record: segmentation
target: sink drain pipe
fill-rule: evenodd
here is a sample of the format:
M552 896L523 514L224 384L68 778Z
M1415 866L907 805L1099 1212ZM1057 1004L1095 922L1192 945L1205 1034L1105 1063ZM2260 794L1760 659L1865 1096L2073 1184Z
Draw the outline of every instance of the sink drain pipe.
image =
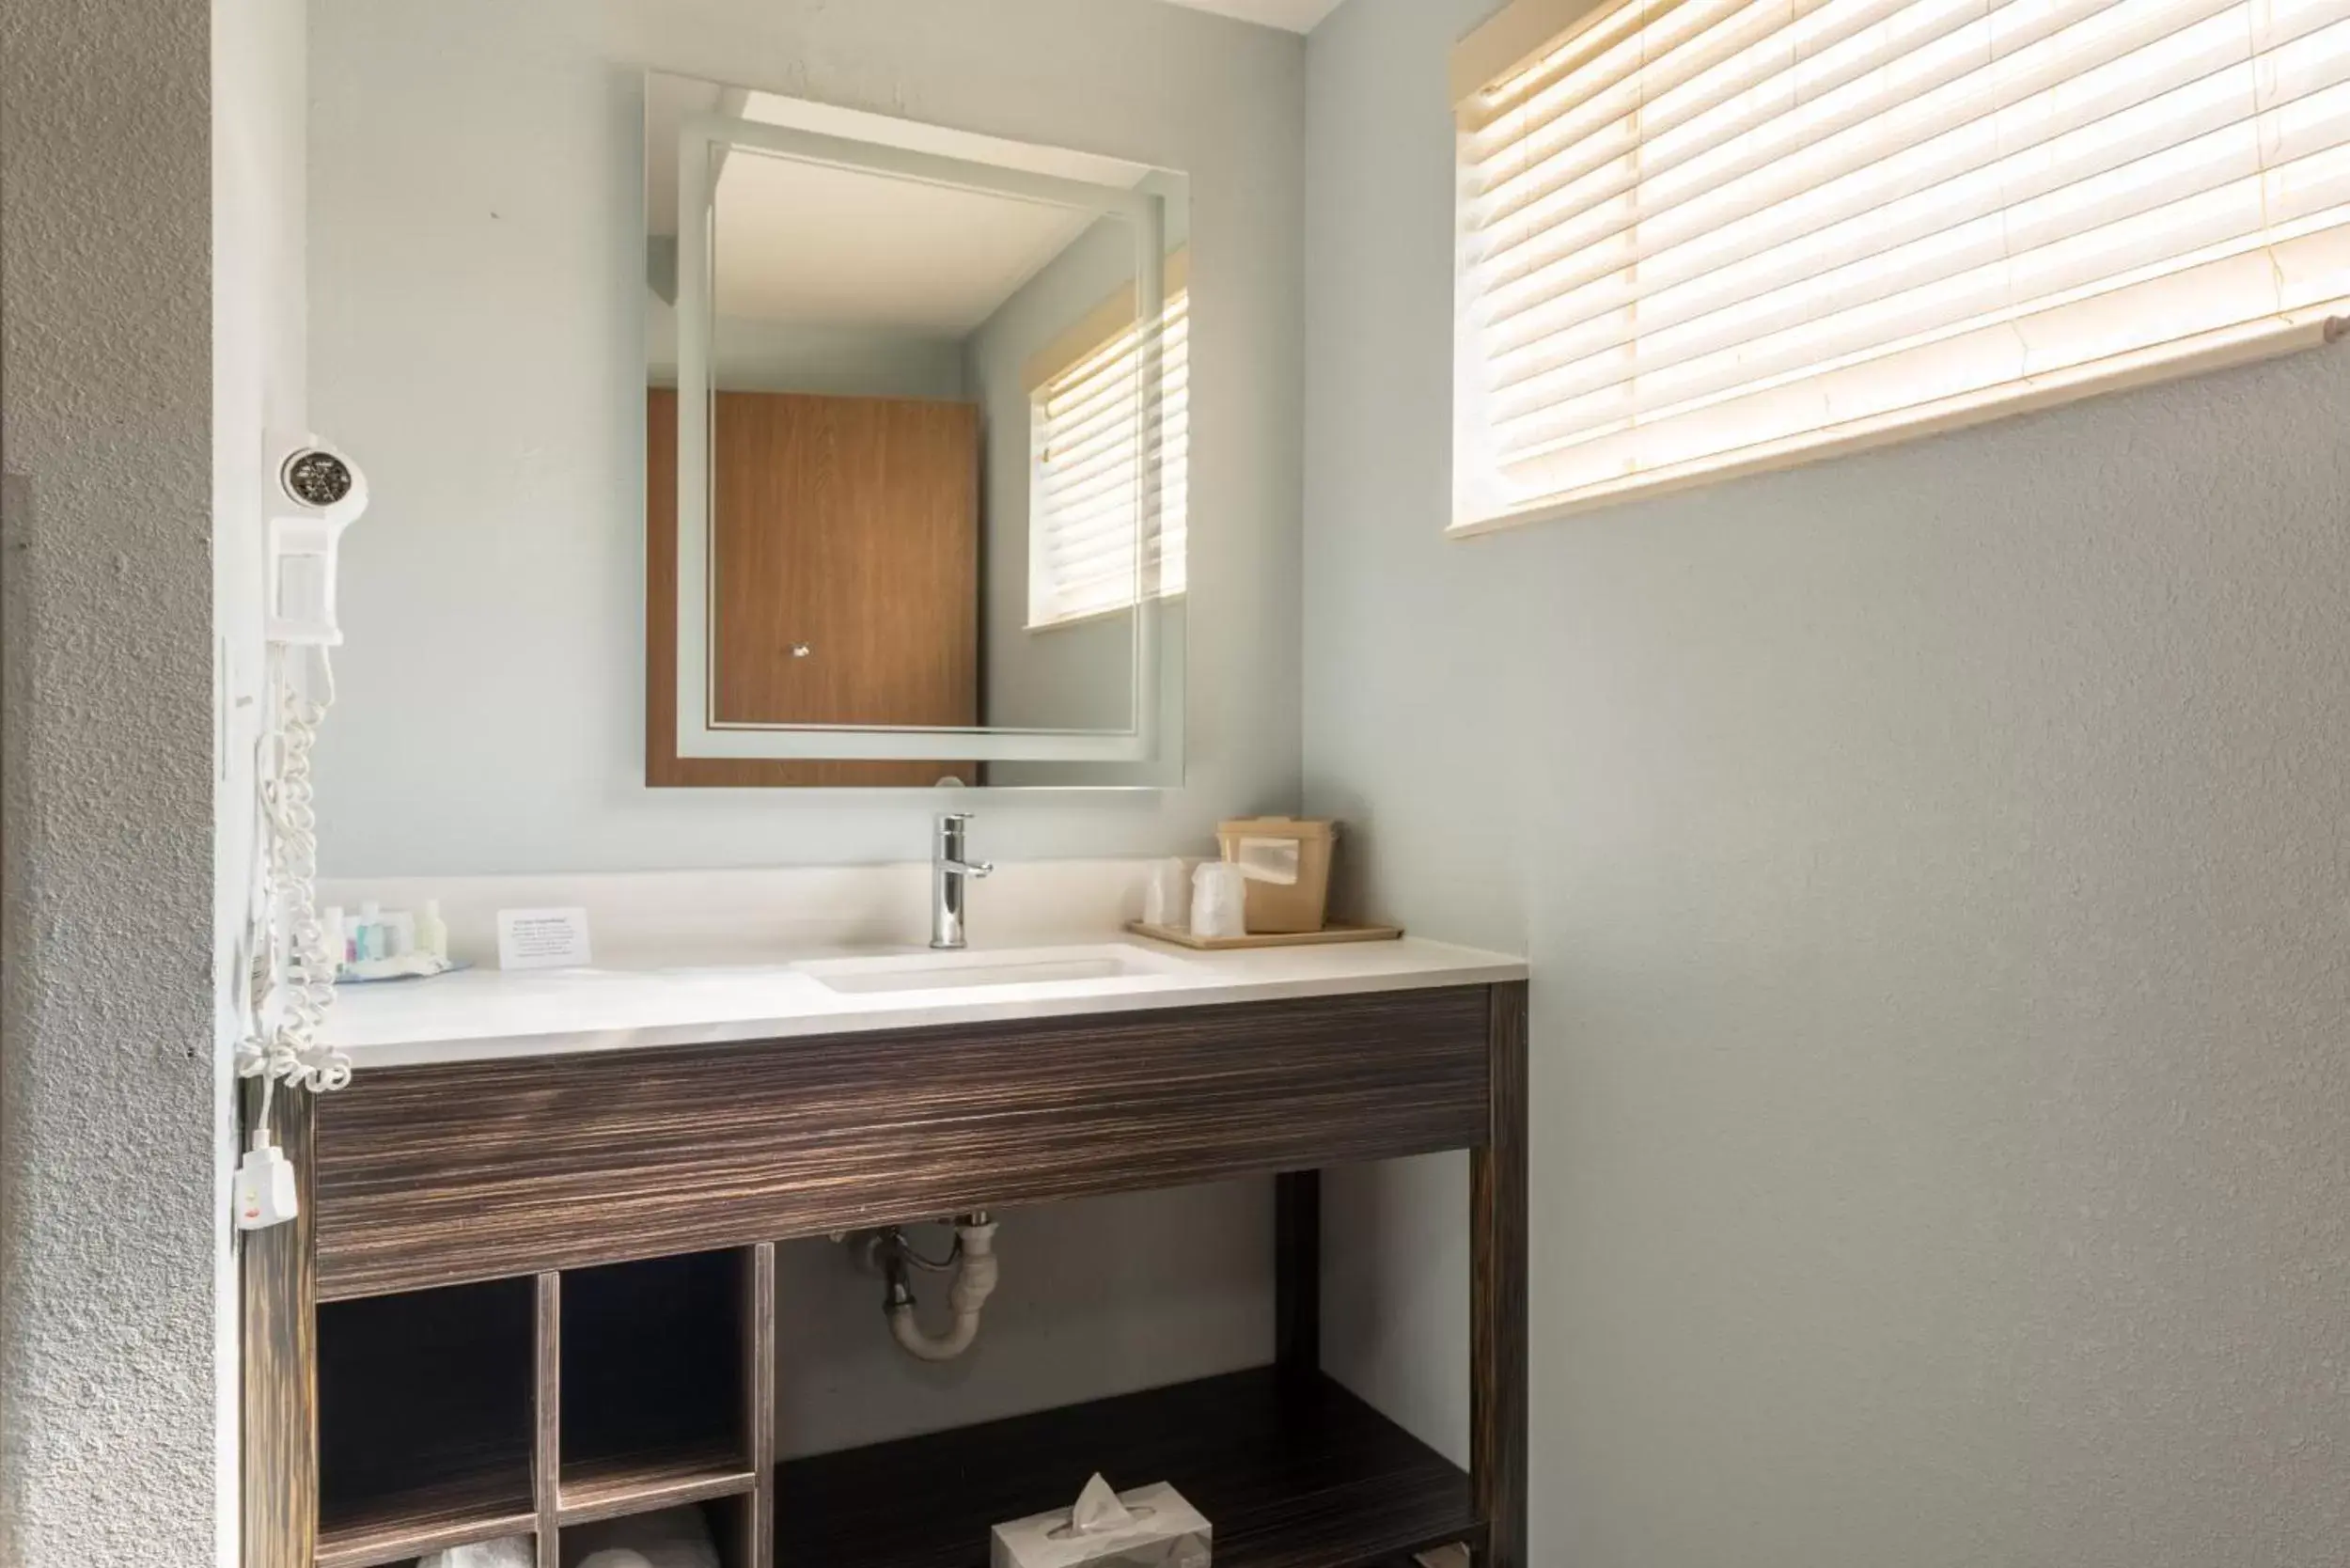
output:
M892 1337L905 1353L925 1362L945 1362L962 1356L978 1338L983 1306L995 1288L1000 1271L992 1247L998 1227L986 1213L973 1213L954 1221L956 1242L947 1263L932 1263L917 1255L896 1227L885 1231L874 1246L886 1281L885 1309ZM909 1269L916 1266L941 1272L952 1267L955 1276L948 1296L953 1322L945 1336L931 1336L919 1325Z

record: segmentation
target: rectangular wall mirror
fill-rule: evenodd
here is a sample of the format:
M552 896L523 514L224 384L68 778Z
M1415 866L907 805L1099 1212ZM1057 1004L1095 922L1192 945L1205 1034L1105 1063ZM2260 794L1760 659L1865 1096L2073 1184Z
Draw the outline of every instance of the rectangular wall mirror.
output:
M1189 274L1186 182L1175 172L703 82L653 74L647 79L647 782L660 786L1168 787L1181 781L1189 493Z

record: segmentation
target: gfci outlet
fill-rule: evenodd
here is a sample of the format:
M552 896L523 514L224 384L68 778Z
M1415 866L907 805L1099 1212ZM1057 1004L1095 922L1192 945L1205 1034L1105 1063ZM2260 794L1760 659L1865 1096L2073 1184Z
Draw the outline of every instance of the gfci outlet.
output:
M215 648L216 768L218 781L225 784L230 777L233 757L241 748L248 750L257 737L246 718L258 710L258 694L254 684L258 670L240 654L237 645L225 635L218 635Z

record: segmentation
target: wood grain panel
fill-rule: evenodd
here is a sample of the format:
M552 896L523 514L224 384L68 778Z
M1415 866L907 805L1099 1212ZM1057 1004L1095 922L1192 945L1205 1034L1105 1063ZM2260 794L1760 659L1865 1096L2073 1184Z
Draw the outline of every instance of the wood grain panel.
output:
M1471 1155L1472 1291L1472 1474L1480 1511L1490 1524L1490 1550L1478 1560L1494 1568L1529 1568L1526 1547L1528 1466L1528 987L1523 981L1492 986L1490 1131Z
M1124 1486L1168 1481L1213 1523L1215 1568L1372 1568L1442 1543L1483 1544L1466 1476L1326 1377L1301 1378L1264 1369L863 1449L797 1460L781 1466L777 1560L785 1568L984 1568L992 1525L1066 1505L1096 1470Z
M242 1311L242 1558L244 1568L311 1568L318 1529L318 1450L313 1228L316 1205L312 1144L314 1096L291 1091L273 1095L274 1135L294 1166L300 1209L294 1221L241 1236L240 1286ZM245 1125L248 1137L261 1099L258 1085L245 1085Z
M321 1106L319 1137L319 1292L332 1298L789 1238L932 1216L1467 1147L1488 1137L1490 988L1479 986L752 1043L370 1071Z
M728 717L784 722L962 726L979 723L978 414L969 404L723 393L716 399L718 710ZM647 533L647 783L653 787L931 787L945 774L979 783L978 764L966 761L785 761L679 758L676 749L676 392L657 387L648 392ZM791 657L795 642L811 647L807 659Z

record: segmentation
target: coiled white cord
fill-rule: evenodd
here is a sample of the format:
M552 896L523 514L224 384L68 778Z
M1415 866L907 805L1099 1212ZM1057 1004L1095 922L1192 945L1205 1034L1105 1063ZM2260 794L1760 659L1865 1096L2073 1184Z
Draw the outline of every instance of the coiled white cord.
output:
M318 727L333 699L331 673L321 650L318 661L327 691L319 702L306 699L288 678L285 647L272 647L269 677L277 698L277 722L262 739L258 760L260 831L266 846L254 913L253 940L260 950L253 966L252 1027L236 1057L239 1075L262 1080L262 1102L255 1131L255 1148L268 1141L272 1103L276 1084L321 1093L348 1085L352 1071L347 1056L317 1040L333 998L337 959L329 952L315 900L317 840L312 792L312 754Z

